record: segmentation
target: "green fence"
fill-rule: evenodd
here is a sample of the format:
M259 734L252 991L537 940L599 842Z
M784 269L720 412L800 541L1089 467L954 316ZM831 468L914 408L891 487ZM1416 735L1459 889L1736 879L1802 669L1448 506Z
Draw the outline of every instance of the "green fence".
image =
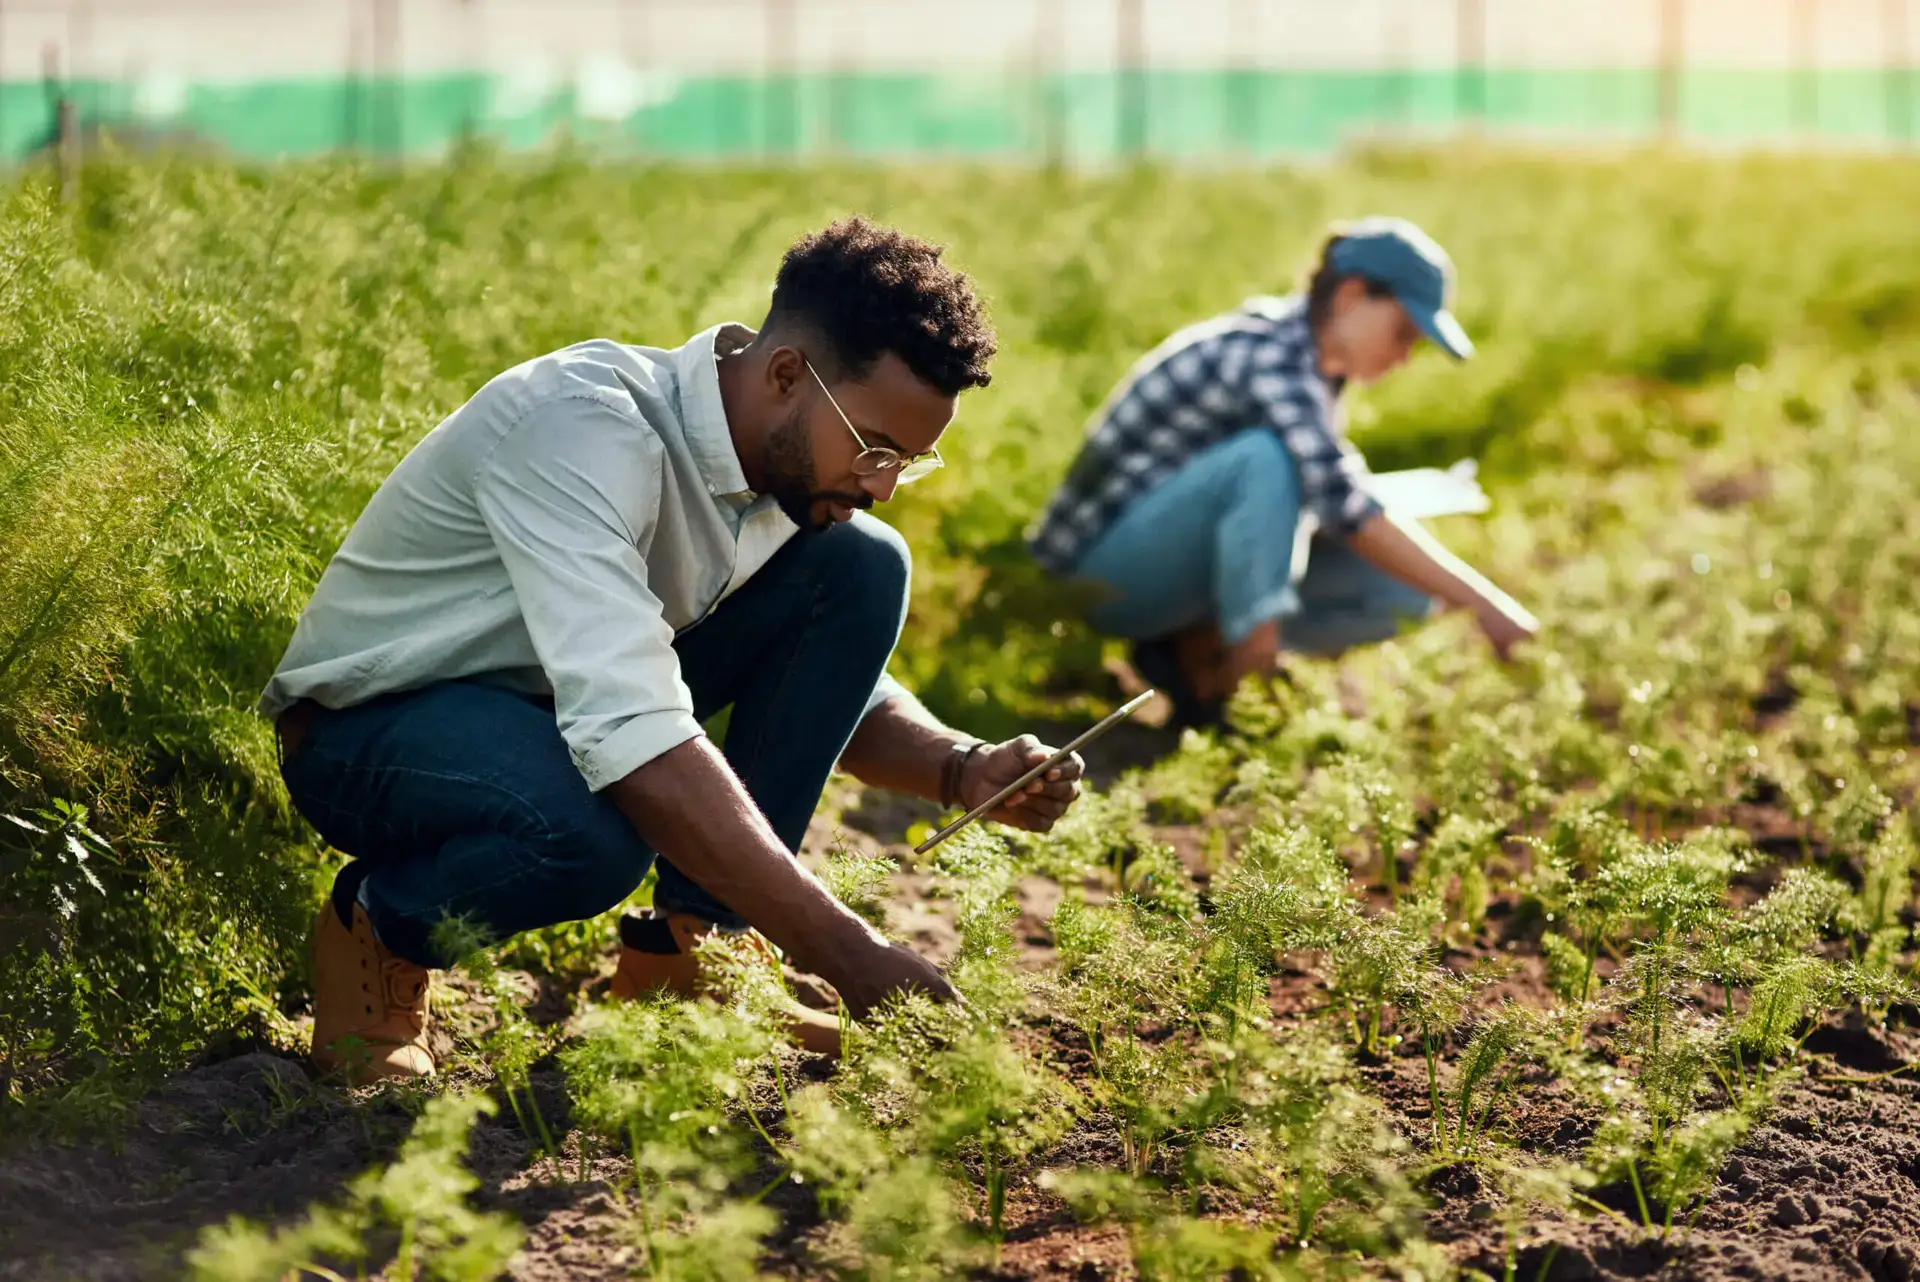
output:
M1154 71L1052 74L1047 76L855 73L781 77L697 76L650 79L644 104L617 118L591 115L574 89L528 97L503 78L473 72L381 82L335 78L185 85L159 111L135 85L82 81L66 86L83 133L103 129L127 137L195 139L243 157L305 156L344 147L391 155L431 155L471 132L519 149L540 145L562 132L621 153L683 158L942 155L981 158L1053 157L1090 163L1136 153L1199 159L1323 154L1362 134L1445 135L1464 130L1574 141L1649 137L1665 131L1714 146L1808 142L1860 146L1902 146L1920 138L1920 72L1870 70L1780 71L1690 70L1678 81L1667 122L1658 72L1634 69L1489 71ZM52 144L58 92L40 83L0 85L0 151L16 159Z

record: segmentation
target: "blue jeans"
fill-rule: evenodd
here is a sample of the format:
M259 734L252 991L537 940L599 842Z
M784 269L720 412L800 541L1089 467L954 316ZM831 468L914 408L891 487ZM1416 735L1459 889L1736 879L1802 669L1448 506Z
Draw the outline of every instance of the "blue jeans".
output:
M1201 623L1215 622L1226 644L1238 643L1263 622L1280 619L1282 648L1325 656L1394 636L1405 621L1431 614L1434 600L1375 568L1334 538L1314 538L1302 573L1296 575L1295 554L1302 509L1296 468L1277 435L1255 427L1215 444L1131 504L1081 558L1074 575L1090 588L1089 623L1105 634L1136 640L1160 639Z
M336 883L336 904L357 892L382 943L417 964L440 967L458 960L436 950L431 936L443 918L464 918L488 943L534 928L591 917L618 905L640 884L656 856L610 799L587 788L556 725L551 702L476 681L453 681L318 713L282 773L294 804L327 842L353 858ZM856 727L900 633L906 606L911 559L897 533L862 513L844 525L795 537L707 618L679 635L673 644L699 720L733 705L722 751L787 848L797 851L830 772ZM690 912L736 929L745 922L662 858L654 898L657 909Z

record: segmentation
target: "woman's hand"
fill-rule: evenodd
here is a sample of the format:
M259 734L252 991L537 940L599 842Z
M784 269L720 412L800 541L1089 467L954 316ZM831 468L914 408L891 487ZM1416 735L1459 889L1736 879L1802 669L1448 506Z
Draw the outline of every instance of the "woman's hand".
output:
M1511 659L1513 649L1521 643L1533 639L1539 632L1539 620L1522 606L1510 599L1500 603L1490 603L1475 612L1477 621L1500 659L1505 662Z

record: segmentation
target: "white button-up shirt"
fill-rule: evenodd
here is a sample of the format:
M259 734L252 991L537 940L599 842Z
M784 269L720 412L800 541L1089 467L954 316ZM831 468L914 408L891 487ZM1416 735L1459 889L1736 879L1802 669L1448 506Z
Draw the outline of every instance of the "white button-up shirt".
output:
M558 727L588 785L597 791L701 732L671 644L768 561L797 529L771 499L750 493L724 417L715 360L752 337L744 327L725 324L669 351L594 339L539 357L498 375L422 440L382 484L327 567L258 708L272 718L302 697L335 708L449 679L480 678L554 699ZM904 690L883 674L867 709Z

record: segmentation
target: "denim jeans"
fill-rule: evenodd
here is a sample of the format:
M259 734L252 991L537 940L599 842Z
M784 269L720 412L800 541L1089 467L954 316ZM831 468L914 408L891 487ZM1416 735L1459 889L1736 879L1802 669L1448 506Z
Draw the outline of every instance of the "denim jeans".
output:
M587 788L557 727L550 702L479 681L450 681L336 710L321 709L282 773L294 804L326 841L352 858L336 883L336 904L357 892L382 943L417 964L441 967L455 960L434 948L433 931L444 918L461 918L489 942L539 927L590 917L620 904L640 883L656 857L612 800ZM706 619L682 632L673 644L701 721L732 705L723 753L782 841L797 852L830 772L855 729L898 637L905 616L910 560L898 534L864 513L827 531L797 535ZM656 908L690 912L737 929L745 922L662 858L654 898Z
M1373 567L1336 539L1315 537L1303 559L1295 556L1302 511L1297 474L1290 455L1275 434L1258 428L1241 432L1205 450L1166 480L1132 503L1082 557L1074 573L1090 590L1089 623L1105 634L1136 640L1155 640L1211 620L1228 644L1238 643L1263 622L1279 618L1283 649L1325 655L1394 636L1405 621L1430 614L1434 600Z

